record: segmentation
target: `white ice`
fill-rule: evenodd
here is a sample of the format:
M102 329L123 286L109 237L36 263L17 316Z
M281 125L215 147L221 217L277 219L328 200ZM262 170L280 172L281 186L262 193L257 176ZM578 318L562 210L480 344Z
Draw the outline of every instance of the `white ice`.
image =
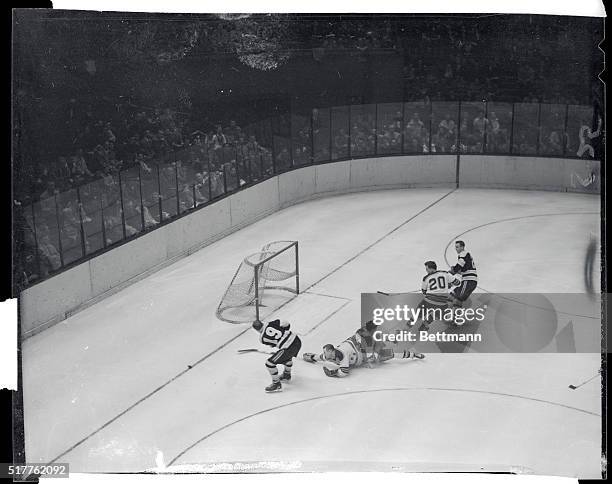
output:
M418 290L425 260L432 259L443 265L454 256L447 244L460 235L478 262L479 285L492 292L583 292L584 253L590 232L599 233L600 198L590 195L530 191L413 189L357 193L315 200L287 208L210 245L24 342L23 365L26 454L28 462L69 461L72 472L138 471L158 467L161 458L166 465L246 461L286 461L303 470L345 469L426 471L445 470L497 470L598 478L601 470L601 398L598 378L574 391L567 387L595 375L600 365L600 354L430 354L424 361L392 361L377 369L359 369L343 380L326 378L319 366L296 360L293 380L279 393L267 394L262 390L269 382L262 353L237 354L237 350L257 346L257 335L247 326L219 322L213 313L240 260L273 240L299 240L302 293L274 314L289 319L303 341L303 351L318 352L324 343L339 343L360 325L360 292Z

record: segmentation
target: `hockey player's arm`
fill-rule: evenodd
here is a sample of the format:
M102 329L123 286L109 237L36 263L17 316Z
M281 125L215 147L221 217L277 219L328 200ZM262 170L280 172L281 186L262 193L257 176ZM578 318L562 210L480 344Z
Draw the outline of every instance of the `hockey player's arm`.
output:
M337 376L342 378L348 376L349 372L349 357L348 352L345 351L342 359L339 364L339 369L337 373Z
M324 371L327 376L332 377L337 377L342 378L348 376L349 372L349 367L331 368L326 367L328 366L324 366Z
M426 294L428 287L427 279L425 278L423 278L423 280L421 290L423 294Z
M466 262L464 256L459 255L457 263L453 266L452 266L449 272L452 274L460 273L465 265Z
M349 357L345 354L340 362L331 363L327 362L324 365L324 373L329 377L337 377L342 378L348 376L349 372Z
M462 280L462 278L461 274L452 274L451 272L450 277L449 286L458 286L461 284Z

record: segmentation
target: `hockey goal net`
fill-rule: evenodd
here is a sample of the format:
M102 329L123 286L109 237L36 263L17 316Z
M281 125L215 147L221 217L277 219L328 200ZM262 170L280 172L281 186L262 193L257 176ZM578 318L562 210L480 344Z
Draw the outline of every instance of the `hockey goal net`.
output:
M232 323L252 322L259 319L281 305L288 298L281 292L299 294L298 241L276 241L265 245L259 252L249 255L242 261L225 292L217 309L216 316L221 320Z

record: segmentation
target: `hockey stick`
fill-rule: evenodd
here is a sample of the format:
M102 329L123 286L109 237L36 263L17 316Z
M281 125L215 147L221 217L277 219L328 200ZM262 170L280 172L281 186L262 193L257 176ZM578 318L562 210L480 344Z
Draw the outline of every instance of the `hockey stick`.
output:
M577 389L596 378L597 376L601 374L601 370L599 370L597 374L585 381L577 385L571 385L571 384L567 387L573 390Z
M265 354L271 354L274 352L272 351L267 351L255 348L246 348L248 349L243 349L237 350L237 353L242 354L257 352Z
M411 291L399 292L395 292L377 291L377 293L382 295L389 296L405 295L412 294L421 294L422 290L419 288Z

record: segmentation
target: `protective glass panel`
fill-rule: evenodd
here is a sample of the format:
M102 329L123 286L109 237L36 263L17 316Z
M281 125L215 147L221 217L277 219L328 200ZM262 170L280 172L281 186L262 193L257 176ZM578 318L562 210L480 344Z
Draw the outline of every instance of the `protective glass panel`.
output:
M293 114L291 118L292 140L293 157L295 166L303 166L311 163L312 148L311 127L311 119L310 112L306 114Z
M484 148L485 131L489 122L486 115L485 108L485 104L481 102L475 103L461 103L461 123L460 127L461 131L460 135L461 145L470 153L482 153Z
M234 151L227 150L224 155L223 172L225 179L225 184L226 192L232 192L238 189L241 183L243 174L239 173Z
M58 224L59 224L56 208L55 197L49 197L36 202L33 206L34 217L36 228L41 274L43 277L58 270L62 267L62 263L60 251L60 245Z
M57 194L57 201L60 225L60 234L62 257L64 265L70 264L84 256L83 251L81 234L80 211L76 188Z
M537 155L539 134L538 121L538 115L539 105L534 103L518 103L514 105L514 118L513 141L512 151L514 154L533 155Z
M274 143L275 165L276 173L281 173L288 170L292 168L291 147L291 143L290 139L278 136L274 136Z
M178 211L177 190L177 182L176 169L174 164L170 163L169 164L161 165L159 170L160 192L162 211L162 220L164 221L176 216Z
M431 105L421 102L408 102L404 104L404 120L403 149L404 153L411 154L429 152L429 146Z
M79 187L79 191L82 205L83 231L84 231L86 254L90 254L104 248L102 209L102 197L103 183L101 179Z
M334 160L347 158L350 156L349 151L349 106L331 107L331 159Z
M376 146L377 142L375 125L376 109L376 105L370 104L368 105L354 105L350 107L350 130L351 150L350 155L354 157L361 157L374 155L376 152Z
M376 118L377 124L376 128L377 136L377 154L388 155L401 153L402 143L402 105L398 103L386 103L382 104L378 104Z
M179 212L182 213L193 209L196 205L196 200L195 183L185 183L179 183Z
M273 176L273 169L274 165L272 157L272 152L266 149L262 149L261 155L262 171L265 178Z
M145 228L148 229L158 224L161 220L160 211L161 208L160 203L158 169L157 165L148 165L140 168L140 172L142 192L142 212L143 212Z
M486 128L485 152L499 154L507 154L509 151L510 132L512 123L512 104L506 103L496 103L490 102L487 107L488 115L487 114L488 121Z
M289 138L291 135L291 116L288 112L280 115L273 118L272 123L272 128L274 135L280 136L284 138Z
M38 248L34 229L35 227L33 218L32 205L28 205L23 207L20 214L15 216L15 230L19 231L20 235L15 242L15 247L17 259L14 269L15 279L16 284L26 286L41 278L41 272L39 266Z
M458 131L457 125L458 115L458 103L454 102L434 102L432 105L431 128L431 147L425 152L438 153L447 153L456 152L457 135ZM462 150L465 151L465 145L462 141Z
M540 131L539 154L549 156L559 156L563 154L563 145L566 105L546 104L542 104L540 115Z
M225 186L226 180L222 168L216 168L211 164L211 170L206 180L209 185L211 197L211 199L215 199L225 194Z
M137 166L121 172L121 186L123 199L124 217L127 238L135 235L143 230L141 211L141 199L140 184L139 167Z
M313 109L312 114L313 139L314 159L315 162L330 161L331 120L330 116L331 114L329 107L326 109Z
M122 219L121 204L119 180L117 175L108 175L102 179L103 183L101 196L102 200L103 212L104 234L107 246L121 241L124 237L123 223Z
M248 183L261 178L259 171L259 166L256 162L252 161L248 154L246 143L235 146L235 151L237 170L243 183Z
M261 145L253 135L251 135L246 145L242 146L241 153L245 158L245 162L248 168L250 175L250 181L254 182L262 180L272 174L272 165L271 161L270 150Z

